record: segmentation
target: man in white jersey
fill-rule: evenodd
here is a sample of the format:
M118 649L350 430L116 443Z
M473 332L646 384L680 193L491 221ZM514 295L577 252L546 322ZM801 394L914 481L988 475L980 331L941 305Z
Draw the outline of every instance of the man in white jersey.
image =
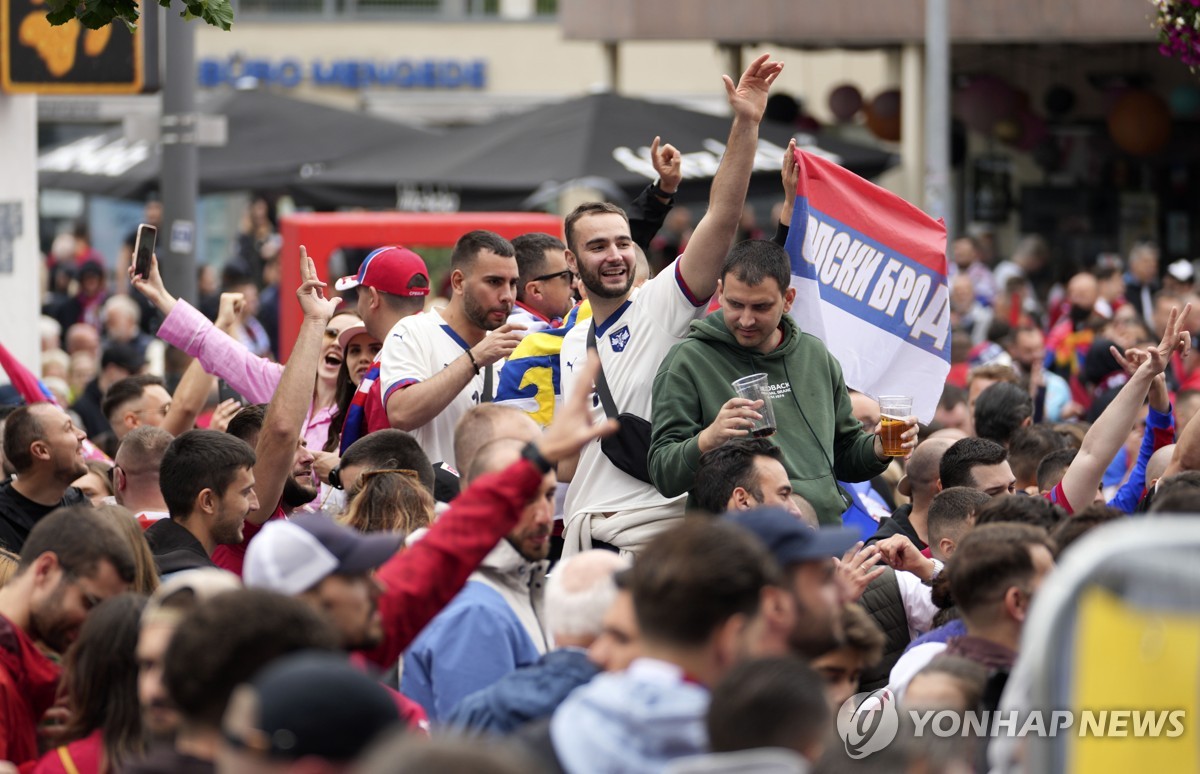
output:
M784 66L764 55L752 62L736 85L727 75L723 77L734 119L726 150L712 185L708 210L697 226L682 256L634 293L635 248L626 214L612 204L586 203L575 209L565 220L568 262L578 275L592 305L596 344L606 380L618 411L650 420L651 389L658 367L672 346L686 336L691 322L703 316L716 286L720 268L731 246L740 219L757 149L758 133L770 86ZM663 498L653 487L613 466L596 441L585 446L576 466L560 465L558 478L571 480L565 504L564 556L589 549L598 542L632 554L683 514L685 497ZM560 357L563 394L569 394L586 359L589 325L577 325L566 335ZM597 418L603 414L598 399L592 401Z
M406 318L394 327L383 344L380 373L383 401L391 427L412 433L431 460L455 465L453 445L454 429L459 418L474 405L493 400L501 361L520 343L521 327L506 322L515 301L519 273L512 244L492 232L478 230L460 237L451 255L451 298L448 306Z

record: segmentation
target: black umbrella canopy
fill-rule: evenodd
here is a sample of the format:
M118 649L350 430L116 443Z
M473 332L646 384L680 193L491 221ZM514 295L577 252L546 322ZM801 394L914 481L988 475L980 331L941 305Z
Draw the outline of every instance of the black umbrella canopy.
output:
M205 95L198 106L200 113L226 117L228 138L224 146L199 148L200 190L206 193L242 190L281 188L327 163L347 155L427 136L427 132L366 114L342 110L261 91L231 91ZM124 139L121 130L109 130L48 151L39 156L39 186L128 198L139 198L158 187L161 164L159 149L153 143Z
M347 157L327 165L309 178L306 185L363 192L376 186L394 196L396 185L442 186L463 191L464 200L472 195L494 200L504 195L527 196L547 184L590 178L606 179L631 195L655 178L647 149L656 134L683 153L684 188L705 199L730 129L730 119L664 104L610 94L595 94L533 109L528 112ZM891 153L826 136L799 135L801 147L822 154L866 178L876 175L896 163ZM761 127L759 152L755 167L756 177L778 190L782 155L795 130L787 126L766 123ZM689 179L706 184L688 186Z

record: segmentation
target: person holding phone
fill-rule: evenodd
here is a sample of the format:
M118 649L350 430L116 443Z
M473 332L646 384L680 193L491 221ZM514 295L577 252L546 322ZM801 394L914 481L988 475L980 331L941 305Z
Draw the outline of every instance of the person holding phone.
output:
M269 403L279 386L284 369L283 365L255 355L222 331L221 326L232 326L241 310L239 294L224 294L216 325L188 303L175 298L166 290L159 272L156 257L152 255L148 274L139 274L130 266L131 282L165 317L157 332L158 337L199 360L205 371L220 378L250 403ZM360 322L353 309L340 309L329 321L325 329L315 385L302 433L309 449L318 450L325 446L331 421L337 410L336 401L337 377L344 358L338 339L341 332Z

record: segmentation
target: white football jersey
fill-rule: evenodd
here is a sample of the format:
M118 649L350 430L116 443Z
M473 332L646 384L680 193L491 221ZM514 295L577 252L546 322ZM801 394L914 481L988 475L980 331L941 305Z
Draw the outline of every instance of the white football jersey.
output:
M691 322L705 316L709 299L696 299L683 281L677 261L648 281L596 330L597 347L607 382L618 411L651 420L652 386L659 367L671 348L686 336ZM585 447L567 493L564 509L567 518L579 513L604 513L662 506L677 502L681 515L687 495L672 499L664 498L653 486L628 475L614 466L602 452L597 439ZM575 326L565 337L560 357L563 397L573 394L577 371L586 361L588 323ZM593 412L596 422L603 418L604 413L597 397L593 396Z
M436 308L426 312L406 317L395 325L385 338L380 356L381 397L386 409L388 399L395 391L428 379L446 368L469 348L468 344L446 324ZM411 431L432 463L443 462L456 468L453 447L454 429L458 419L472 407L480 403L483 395L486 369L481 369L458 395L429 423ZM498 381L502 362L493 366L493 394Z

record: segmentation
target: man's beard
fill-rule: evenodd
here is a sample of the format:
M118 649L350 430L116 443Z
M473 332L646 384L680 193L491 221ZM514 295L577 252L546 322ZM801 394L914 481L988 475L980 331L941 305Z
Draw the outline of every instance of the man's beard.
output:
M298 508L311 502L317 498L318 490L311 486L302 484L293 476L289 476L285 482L282 494L282 503L285 508L292 509Z
M494 309L490 309L480 304L468 293L464 293L464 312L473 325L481 329L487 331L495 330L505 323L511 308L498 307ZM505 311L505 319L495 323L490 320L489 316L492 311Z
M590 296L607 299L613 299L620 298L629 293L633 285L635 277L635 272L627 268L627 280L622 289L618 290L611 289L604 286L599 270L593 272L580 261L578 265L579 278Z
M793 653L807 660L816 658L842 645L842 638L835 630L830 620L818 620L798 603L796 624L788 634L788 646Z

